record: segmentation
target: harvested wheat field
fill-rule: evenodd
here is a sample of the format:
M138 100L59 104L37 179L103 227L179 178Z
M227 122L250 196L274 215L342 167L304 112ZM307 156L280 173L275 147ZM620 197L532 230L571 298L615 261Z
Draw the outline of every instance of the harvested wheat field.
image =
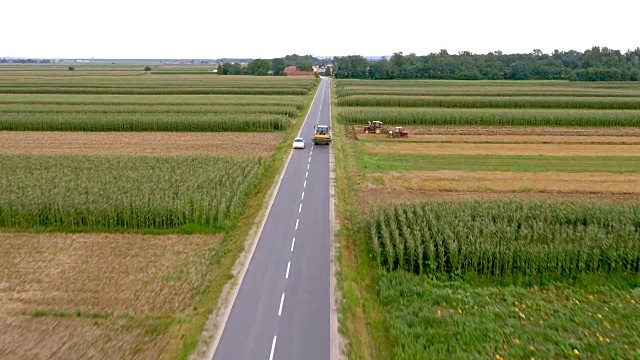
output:
M373 144L369 143L361 146L364 151L377 154L420 154L443 155L505 155L528 156L612 156L635 157L640 156L640 145L631 145L573 144L499 144L467 143L463 144L453 143L417 143Z
M199 132L195 133L181 132L58 132L30 131L24 132L0 131L0 154L72 154L95 155L191 155L252 156L269 157L283 137L281 133L263 133L237 132L215 133Z
M584 136L570 135L467 135L412 135L406 138L397 138L393 139L380 136L376 134L362 134L357 136L359 140L372 141L403 142L454 143L494 143L531 144L631 144L640 145L640 136L600 136L588 135Z
M366 190L359 193L357 202L359 211L363 213L382 205L411 203L423 201L453 201L494 200L511 199L553 202L597 202L620 203L637 203L640 195L636 193L579 193L571 192L565 193L561 192L499 191L441 191L394 189L367 185L362 188ZM371 191L375 191L375 196L371 196Z
M219 239L216 235L149 235L121 234L44 234L0 233L0 327L11 330L0 332L0 359L17 359L29 353L29 359L100 359L155 358L167 342L171 323L193 308L199 290L204 284L210 271L210 258L217 250Z
M0 357L4 360L19 360L28 359L32 360L49 359L53 360L84 359L142 359L147 360L157 359L161 352L166 340L156 339L146 334L144 327L138 327L132 328L127 319L108 320L104 319L79 318L74 315L66 317L43 317L9 316L0 315Z
M401 189L427 191L492 192L550 192L573 193L600 193L633 194L640 197L640 174L583 173L545 172L536 173L528 172L463 171L440 170L442 171L422 171L378 173L368 175L373 188L382 187L389 190L397 190Z

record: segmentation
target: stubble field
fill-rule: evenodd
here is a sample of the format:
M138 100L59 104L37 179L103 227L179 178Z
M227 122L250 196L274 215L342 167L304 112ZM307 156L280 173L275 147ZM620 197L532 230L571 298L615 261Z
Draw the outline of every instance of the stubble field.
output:
M436 359L503 358L636 358L640 352L638 321L632 320L639 307L640 241L640 116L636 109L640 86L633 83L605 83L457 81L384 81L336 80L333 113L340 132L335 143L345 153L336 177L342 176L342 218L349 226L343 236L343 289L346 299L343 315L352 358ZM404 125L409 138L387 138L384 134L365 134L361 126L378 119L388 129Z
M265 195L282 162L286 141L307 109L317 82L314 78L215 76L203 67L156 66L152 72L144 72L139 65L82 64L69 71L67 65L0 65L0 206L0 359L186 359L197 346L201 331L229 277L229 273L260 210Z

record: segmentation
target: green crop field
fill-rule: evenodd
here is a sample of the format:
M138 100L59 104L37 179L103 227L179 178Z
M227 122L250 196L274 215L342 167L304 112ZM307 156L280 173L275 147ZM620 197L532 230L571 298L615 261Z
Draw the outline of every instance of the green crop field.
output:
M0 356L26 353L36 346L40 357L70 357L109 353L111 357L187 359L197 346L209 315L215 310L222 291L262 209L266 196L285 161L289 140L300 126L319 81L313 77L219 76L210 71L213 64L185 65L153 65L151 71L143 71L145 64L70 63L66 64L0 64L0 130L5 138L27 153L16 154L12 145L4 146L0 154L0 248L7 285L0 292L0 322L7 323L9 333L0 335ZM172 304L161 309L153 304ZM61 296L55 304L51 296ZM43 280L54 275L55 281Z
M545 109L550 108L565 109L640 109L640 97L598 97L594 98L582 97L530 97L474 96L423 96L389 95L382 97L378 95L355 95L341 98L337 101L339 106L358 106L369 107L373 106L392 107L465 108L530 108Z
M18 229L42 228L107 230L111 229L136 230L166 230L191 227L210 232L227 229L243 208L247 197L255 185L263 170L264 161L260 159L238 159L202 156L195 157L95 156L32 156L0 155L0 183L3 190L0 194L0 227Z
M0 67L0 130L17 131L206 131L216 132L237 131L277 131L286 130L294 119L298 119L318 81L312 77L301 78L233 76L220 76L209 74L170 74L156 75L142 71L137 73L129 65L100 67L92 65L78 65L73 72L62 66L28 66L22 67L5 65Z
M339 121L345 124L365 124L369 121L377 120L389 125L421 125L425 126L446 125L509 126L562 126L585 127L607 127L611 126L624 127L635 127L640 126L640 110L579 110L557 109L498 109L494 108L480 109L454 108L409 108L405 107L397 108L373 107L341 107L336 110Z
M186 113L164 112L160 113L128 112L120 112L106 113L102 112L84 113L80 112L58 113L42 113L34 114L29 112L13 113L1 113L0 130L25 131L175 131L198 132L202 131L217 132L262 131L276 131L288 129L292 119L285 115L238 113L233 113Z
M557 126L603 127L616 126L640 126L640 85L631 83L598 84L558 82L548 81L544 82L490 81L470 82L462 81L383 81L339 80L336 89L337 118L341 123L355 125L377 120L389 125L430 125Z
M640 200L633 190L640 172L640 153L624 144L637 141L637 129L640 125L640 83L574 83L562 81L337 80L334 85L333 108L335 123L336 172L339 216L344 226L339 233L343 329L349 344L349 359L636 359L640 357L640 326L636 314L640 312ZM377 135L360 136L361 126L377 119L386 127L407 126L409 141ZM500 142L480 146L473 141L473 135L525 139L527 144L503 148ZM452 138L450 143L425 145L421 136ZM582 134L597 139L609 139L596 145L577 145Z
M500 277L517 275L532 276L538 280L543 276L573 276L585 273L611 273L636 274L640 272L640 206L555 204L512 202L473 202L469 203L421 203L383 208L370 215L368 225L371 248L379 266L389 271L402 270L418 274L451 276L471 273L479 275Z
M579 173L584 172L607 173L640 173L640 157L578 156L574 157L564 156L535 156L507 155L454 155L408 154L374 154L358 150L355 156L356 163L362 171L370 172L458 170L479 171L532 172L543 172L550 171Z

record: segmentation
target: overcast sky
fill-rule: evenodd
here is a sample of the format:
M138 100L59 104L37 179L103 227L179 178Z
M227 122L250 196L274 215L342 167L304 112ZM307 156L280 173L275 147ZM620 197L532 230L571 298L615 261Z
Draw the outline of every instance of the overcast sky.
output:
M446 49L451 53L465 50L480 54L500 49L503 53L530 52L537 47L547 53L557 49L582 51L593 46L604 46L624 51L640 46L640 0L610 0L606 1L572 0L434 0L414 1L404 0L382 1L329 0L325 1L261 0L220 1L188 0L175 1L123 0L94 1L86 0L4 0L0 6L0 56L85 58L217 58L228 57L273 58L295 53L319 56L359 54L364 55L388 55L398 51L421 55Z

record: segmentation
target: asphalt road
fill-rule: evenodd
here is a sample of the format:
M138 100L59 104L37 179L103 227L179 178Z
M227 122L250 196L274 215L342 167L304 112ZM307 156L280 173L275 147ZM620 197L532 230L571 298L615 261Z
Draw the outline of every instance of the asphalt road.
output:
M213 360L267 360L328 360L330 356L330 184L329 145L312 146L311 139L316 124L325 125L330 123L330 106L329 79L323 78L301 131L306 143L305 149L297 149L293 152L272 205L214 354Z

